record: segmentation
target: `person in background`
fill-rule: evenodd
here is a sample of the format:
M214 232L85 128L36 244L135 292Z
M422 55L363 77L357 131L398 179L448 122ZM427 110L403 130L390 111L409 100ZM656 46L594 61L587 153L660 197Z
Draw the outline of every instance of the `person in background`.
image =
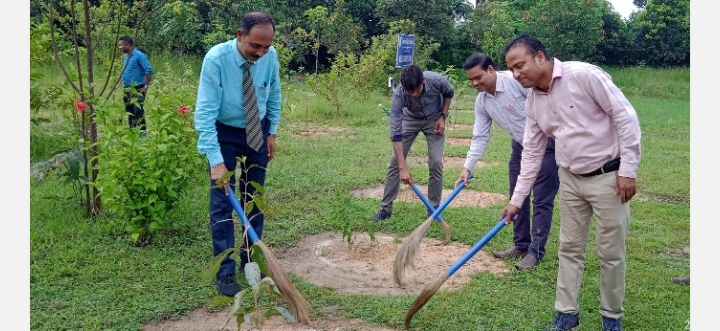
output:
M511 152L508 164L510 196L514 190L520 170L521 154L523 150L522 143L526 120L525 104L529 89L525 88L507 71L496 71L493 60L485 53L474 53L468 57L463 66L467 77L479 93L476 98L473 134L463 169L454 186L462 183L469 184L468 177L478 160L482 157L490 137L491 127L493 121L511 136ZM513 224L513 246L504 251L492 252L495 257L505 259L523 257L515 266L521 270L529 270L535 268L545 255L545 247L551 227L555 197L559 187L558 170L555 160L554 140L547 137L547 146L543 155L541 167L533 186L533 215L531 223L530 210L530 196L526 197L517 219Z
M153 69L146 55L141 51L135 48L133 39L128 36L123 36L119 38L118 46L123 54L123 66L122 79L124 87L124 96L123 100L128 117L128 123L130 128L139 127L142 132L146 131L146 121L144 115L144 104L148 90L152 81Z

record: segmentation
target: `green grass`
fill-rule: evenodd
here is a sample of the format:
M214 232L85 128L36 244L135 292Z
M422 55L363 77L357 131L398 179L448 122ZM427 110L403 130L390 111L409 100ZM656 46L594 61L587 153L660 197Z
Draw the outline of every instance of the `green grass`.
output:
M187 184L193 187L173 214L181 229L159 235L152 245L142 248L132 247L123 231L124 222L108 214L95 219L86 219L68 187L52 176L43 182L31 181L30 259L31 329L36 330L139 330L144 323L182 316L199 307L216 308L214 285L201 280L200 273L211 258L211 244L207 221L208 200L205 169L198 169L197 180ZM349 191L382 183L391 151L387 117L377 104L389 104L389 98L378 92L365 99L349 98L339 117L326 101L315 98L306 86L297 83L284 85L284 105L276 159L270 164L266 185L273 206L281 211L267 218L263 242L275 248L294 246L302 236L329 230L341 233L347 225L354 231L382 231L404 237L412 231L426 212L420 203L396 203L392 221L371 224L366 220L378 209L378 200L354 198ZM643 154L638 174L639 195L632 201L631 229L627 241L628 260L624 326L629 330L683 330L690 314L690 287L671 284L669 277L689 275L689 257L677 252L690 243L689 158L689 87L689 70L655 70L639 68L611 72L638 112L643 132ZM487 273L477 273L465 287L452 293L439 292L415 315L411 327L415 330L538 330L553 318L557 260L559 215L556 211L545 258L540 267L531 272L512 271L503 277ZM360 318L370 323L398 328L414 296L343 295L328 287L315 285L293 276L294 283L312 305L314 319L322 319L332 306L347 318ZM511 138L495 126L483 161L498 165L479 169L470 189L507 194L507 162ZM503 204L482 208L448 208L442 216L453 220L454 240L471 246L493 226ZM581 331L599 329L599 267L593 229L590 233L585 274L580 299ZM291 132L328 126L344 128L338 135L299 137ZM483 250L504 249L512 240L512 231L506 227ZM31 148L38 151L35 161L50 156L50 141L31 140ZM427 184L427 169L417 165L410 169L417 183ZM449 120L471 125L472 113L455 111ZM464 157L467 147L446 145L445 156ZM443 187L451 188L460 170L447 168ZM427 155L422 135L411 150L411 155ZM467 91L458 101L472 105L475 91ZM450 132L451 137L470 137L470 129ZM442 239L442 232L434 226L428 236ZM45 124L44 130L50 132L62 123ZM153 65L166 68L161 57Z

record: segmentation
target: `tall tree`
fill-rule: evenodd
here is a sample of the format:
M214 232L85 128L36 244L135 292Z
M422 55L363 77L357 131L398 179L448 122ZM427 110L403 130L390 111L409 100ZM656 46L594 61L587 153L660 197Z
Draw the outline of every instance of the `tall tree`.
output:
M602 12L605 0L538 0L529 11L528 30L542 40L551 55L557 57L561 60L585 60L593 51L602 38L601 32L603 23L602 18Z
M644 11L635 18L637 30L636 34L637 42L644 50L644 61L648 64L653 66L680 65L689 65L690 61L690 0L649 0Z
M382 24L387 27L390 22L399 21L407 19L413 22L417 28L416 33L428 37L443 44L447 44L452 36L454 23L453 16L453 2L450 0L428 0L424 1L408 0L377 0L377 6L375 12L380 19Z

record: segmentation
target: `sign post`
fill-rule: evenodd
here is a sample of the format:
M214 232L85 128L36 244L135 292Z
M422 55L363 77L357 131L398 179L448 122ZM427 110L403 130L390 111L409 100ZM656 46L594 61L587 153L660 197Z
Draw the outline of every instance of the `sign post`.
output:
M414 48L415 40L415 34L398 34L398 41L396 59L396 68L401 68L409 65L413 63Z

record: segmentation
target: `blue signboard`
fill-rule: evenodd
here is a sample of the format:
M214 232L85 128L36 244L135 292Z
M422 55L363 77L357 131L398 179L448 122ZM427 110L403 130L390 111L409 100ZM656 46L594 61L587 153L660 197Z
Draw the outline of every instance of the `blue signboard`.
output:
M398 37L397 53L396 60L396 67L400 68L405 66L412 65L413 61L415 38L414 34L399 34Z

